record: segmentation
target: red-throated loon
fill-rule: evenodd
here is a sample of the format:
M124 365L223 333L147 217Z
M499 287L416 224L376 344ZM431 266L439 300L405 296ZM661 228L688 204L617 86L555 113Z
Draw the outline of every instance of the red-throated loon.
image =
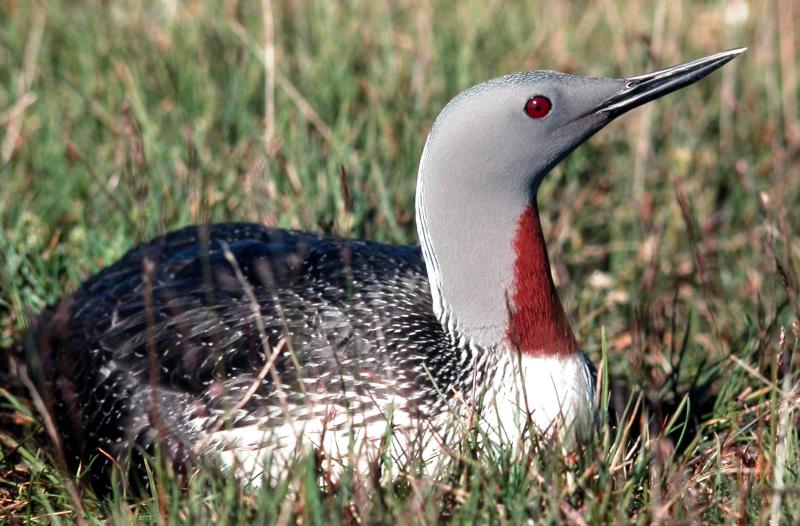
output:
M421 247L395 246L312 233L278 230L248 223L190 226L134 248L119 261L87 280L75 293L40 315L32 332L55 419L70 462L94 460L92 473L101 478L112 463L130 464L132 450L151 448L158 439L176 466L213 451L242 474L257 474L268 458L279 472L300 447L318 447L332 466L374 459L388 426L392 427L392 452L405 456L417 445L423 461L435 461L449 437L446 421L483 401L480 417L490 440L512 441L520 437L527 421L544 434L591 422L594 384L589 361L579 348L553 284L535 199L540 182L553 166L605 125L626 111L697 81L745 51L736 49L634 78L587 78L546 71L523 72L487 81L456 96L439 115L429 135L419 167L416 198L417 224Z

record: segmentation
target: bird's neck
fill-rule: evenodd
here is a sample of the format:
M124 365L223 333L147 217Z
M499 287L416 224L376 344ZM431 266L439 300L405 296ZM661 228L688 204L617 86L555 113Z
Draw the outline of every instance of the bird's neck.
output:
M436 191L436 180L430 181L420 178L417 197L417 222L432 292L434 311L445 329L460 341L464 341L482 348L510 348L530 357L563 357L577 352L577 345L551 276L550 266L536 204L527 198L508 198L511 193L452 192L444 199L431 200L430 196L444 195L444 190Z
M504 129L486 130L484 134L475 134L469 121L460 122L460 115L450 115L447 128L442 129L435 125L428 138L419 168L416 198L417 225L431 288L433 310L445 329L459 340L480 348L513 348L531 357L558 357L574 352L577 347L551 276L549 263L535 200L534 184L541 180L542 174L532 174L527 179L519 175L523 168L507 150L516 148L512 138L500 143L483 140L487 133L502 136Z
M513 239L513 249L515 256L513 267L513 292L510 299L508 322L508 338L512 346L528 356L564 356L577 352L577 344L555 287L553 280L537 206L535 201L528 204L518 219Z

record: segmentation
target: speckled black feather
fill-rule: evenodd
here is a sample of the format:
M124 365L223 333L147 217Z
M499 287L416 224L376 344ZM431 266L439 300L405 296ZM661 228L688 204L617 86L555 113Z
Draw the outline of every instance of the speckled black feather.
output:
M240 401L256 380L273 348L281 346L272 375L267 373L245 405L225 422L225 426L279 425L289 409L293 418L307 418L331 404L364 411L364 399L398 395L408 400L410 414L430 415L443 407L437 393L471 385L470 353L455 346L433 314L425 267L418 247L396 246L274 229L252 224L227 224L187 227L130 250L120 261L96 274L39 321L34 331L36 345L43 359L48 392L69 459L86 461L101 449L121 459L136 446L147 448L160 436L174 461L187 461L194 446L203 439L204 430L189 424L196 418L204 419L205 427L219 424L226 410ZM252 290L268 341L262 342L248 287ZM100 456L94 473L104 472L106 461ZM278 378L285 393L285 407L276 387Z

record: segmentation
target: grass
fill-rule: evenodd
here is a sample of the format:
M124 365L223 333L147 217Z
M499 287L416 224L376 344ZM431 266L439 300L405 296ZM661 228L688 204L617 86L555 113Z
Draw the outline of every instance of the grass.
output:
M340 523L384 522L687 523L791 524L800 521L800 445L798 441L798 383L800 215L800 56L797 43L800 8L792 0L712 2L488 3L411 0L386 7L362 0L346 4L308 0L248 2L72 2L3 0L0 35L0 348L20 340L30 317L140 241L185 224L207 221L245 220L398 243L415 242L413 194L418 157L436 113L455 93L482 79L524 69L551 69L590 75L631 75L744 44L751 50L709 79L626 116L583 146L550 175L539 194L543 220L559 289L580 342L604 374L601 420L596 437L574 456L559 455L551 446L472 450L469 433L457 450L466 455L435 479L410 475L372 485L347 477L334 488L318 484L311 458L300 458L290 477L249 492L212 469L201 472L184 492L165 472L151 497L131 500L120 494L100 498L84 487L71 494L71 478L60 471L39 414L13 372L0 374L0 522L17 523Z

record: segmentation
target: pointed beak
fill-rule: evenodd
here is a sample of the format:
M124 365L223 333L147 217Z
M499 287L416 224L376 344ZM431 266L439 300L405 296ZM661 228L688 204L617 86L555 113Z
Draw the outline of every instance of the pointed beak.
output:
M634 108L691 84L706 76L744 52L747 48L743 47L726 51L658 71L626 79L623 89L596 107L591 113L597 115L603 114L611 119Z

